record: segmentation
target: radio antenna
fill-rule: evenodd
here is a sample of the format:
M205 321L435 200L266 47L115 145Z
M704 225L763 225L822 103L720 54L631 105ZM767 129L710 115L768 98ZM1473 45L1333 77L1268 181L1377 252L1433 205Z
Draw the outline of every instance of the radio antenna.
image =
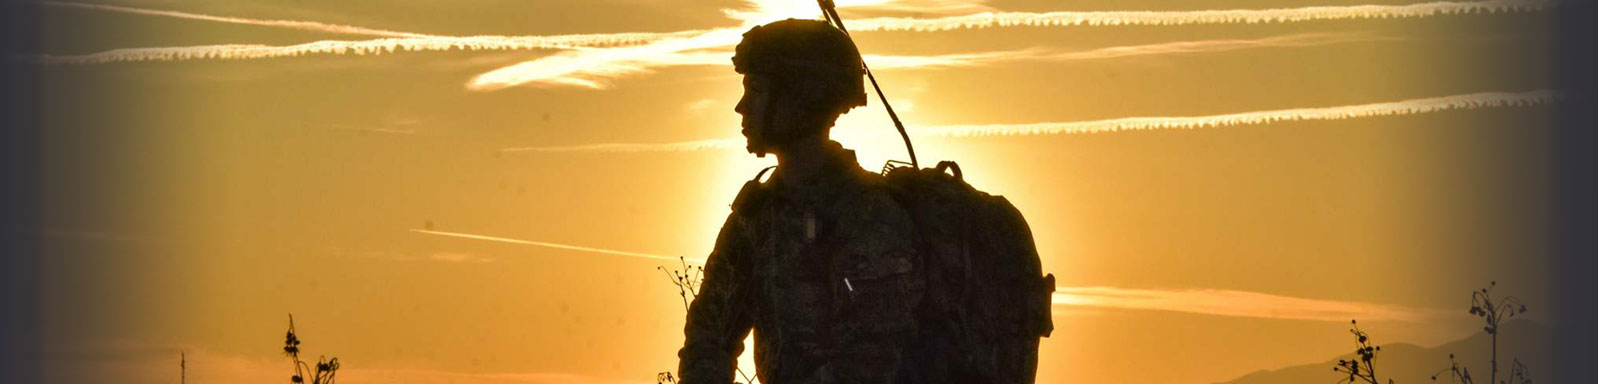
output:
M916 169L920 168L911 140L904 126L889 103L876 79L869 68L865 63L862 54L862 68L870 81L877 95L902 138L909 155L911 165ZM853 41L838 14L833 0L817 0L825 19L836 27Z

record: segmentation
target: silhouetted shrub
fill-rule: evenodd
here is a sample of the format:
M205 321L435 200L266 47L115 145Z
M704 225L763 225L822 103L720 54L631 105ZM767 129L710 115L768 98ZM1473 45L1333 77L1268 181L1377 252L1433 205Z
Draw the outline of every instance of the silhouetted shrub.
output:
M295 331L292 314L289 314L289 325L283 350L285 355L289 356L293 361L295 373L290 379L291 383L300 384L305 382L306 373L312 370L310 366L299 358L301 351L299 347L301 343ZM320 356L316 364L314 376L312 376L312 384L330 384L334 383L336 371L341 367L336 356L330 359Z
M1527 308L1517 297L1509 296L1497 302L1492 297L1492 291L1496 285L1496 281L1490 281L1489 286L1473 292L1469 313L1482 318L1485 323L1483 330L1492 338L1490 367L1491 373L1489 384L1531 384L1529 369L1516 358L1512 360L1511 371L1508 380L1501 382L1497 380L1498 369L1497 350L1499 330L1503 321L1527 312ZM1451 366L1438 372L1430 378L1434 381L1446 371L1451 382L1474 384L1467 368L1460 366L1450 353Z
M697 299L703 278L704 270L702 266L689 265L683 257L679 257L681 269L668 269L662 265L656 268L667 275L668 280L679 289L679 294L686 312L690 308L691 298ZM657 384L677 383L677 377L670 371L657 372ZM738 374L745 381L741 382L734 381L734 384L758 384L757 379L750 376L739 368L735 368Z
M1374 365L1374 361L1381 348L1372 344L1368 334L1358 328L1357 320L1351 320L1351 327L1349 331L1355 336L1356 344L1355 356L1358 360L1339 360L1333 371L1348 374L1346 379L1339 380L1339 383L1350 383L1363 382L1371 384L1379 384ZM1387 383L1391 384L1393 382L1390 378Z

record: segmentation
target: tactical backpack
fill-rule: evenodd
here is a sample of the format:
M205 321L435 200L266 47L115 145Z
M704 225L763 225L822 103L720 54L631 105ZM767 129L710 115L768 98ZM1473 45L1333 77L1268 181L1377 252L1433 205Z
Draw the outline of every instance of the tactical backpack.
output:
M1050 304L1055 287L1054 275L1043 275L1031 232L1021 213L1003 197L980 192L964 181L958 164L946 160L933 168L887 165L883 171L891 195L914 220L920 268L927 287L918 316L920 336L903 380L922 383L1034 383L1040 338L1049 336L1053 329Z
M911 139L868 66L862 60L862 69L905 144L910 163L890 161L883 170L892 197L911 215L915 227L920 268L927 286L918 315L919 337L900 379L908 383L1034 384L1040 338L1052 334L1051 298L1056 286L1053 274L1044 275L1031 232L1021 213L1005 198L981 192L965 182L957 163L945 161L932 168L920 168ZM848 36L848 32L832 0L817 0L824 18Z

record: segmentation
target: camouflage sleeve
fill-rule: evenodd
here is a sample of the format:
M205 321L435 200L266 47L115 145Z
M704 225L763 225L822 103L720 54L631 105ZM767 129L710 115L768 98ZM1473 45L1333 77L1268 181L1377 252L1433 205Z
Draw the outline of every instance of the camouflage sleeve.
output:
M754 272L746 261L749 257L749 240L743 233L744 221L735 213L730 215L717 238L715 246L706 263L703 283L697 296L689 308L685 328L685 344L679 352L680 361L679 372L683 384L733 383L736 358L743 352L743 341L751 331L753 315L748 308L752 287L746 287L749 278Z
M844 277L839 327L840 342L844 345L833 369L841 382L864 383L893 383L910 362L909 356L919 328L916 311L924 295L925 283L919 270L919 260L914 250L914 237L909 217L894 206L869 208L866 216L876 218L863 228L864 240L851 250L853 261L841 267Z

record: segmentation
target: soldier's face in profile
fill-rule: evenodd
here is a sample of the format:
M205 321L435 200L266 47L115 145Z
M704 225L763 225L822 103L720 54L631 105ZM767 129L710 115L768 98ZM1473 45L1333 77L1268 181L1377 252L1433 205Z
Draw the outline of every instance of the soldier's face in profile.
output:
M751 152L763 157L766 153L770 152L771 144L768 140L774 136L774 128L766 125L777 123L768 117L771 113L772 101L772 81L764 76L753 74L744 75L743 82L744 92L742 97L736 106L734 111L742 115L742 134L747 138L747 149Z

